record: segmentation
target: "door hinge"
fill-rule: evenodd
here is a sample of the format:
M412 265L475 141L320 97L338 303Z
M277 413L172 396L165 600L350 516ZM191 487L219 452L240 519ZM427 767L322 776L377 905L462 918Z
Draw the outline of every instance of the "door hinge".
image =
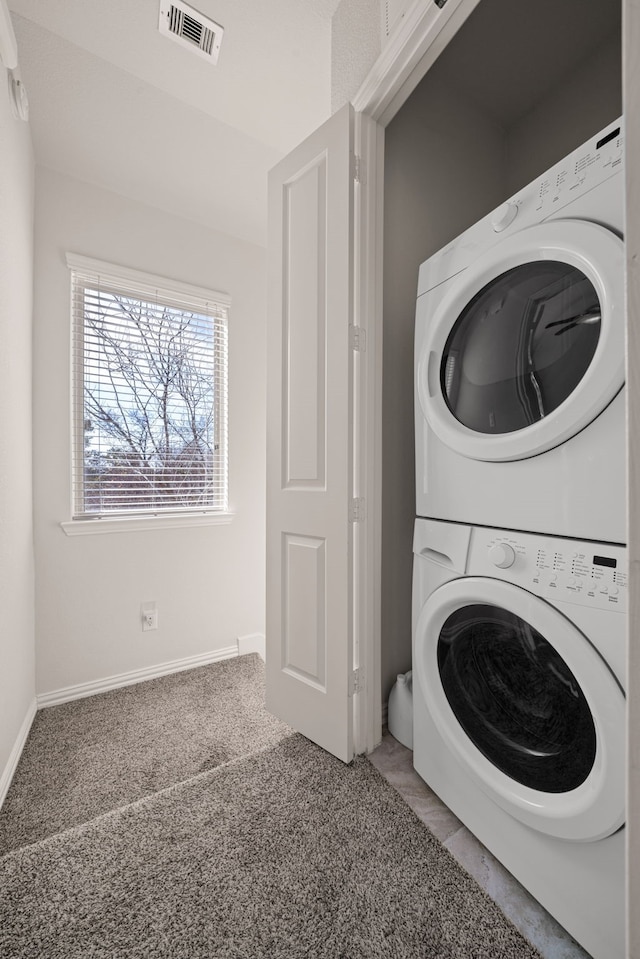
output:
M353 178L356 183L364 183L364 163L361 156L352 153L352 174Z
M349 519L351 523L355 523L363 521L365 518L365 499L362 497L356 497L351 500L351 503L349 509Z
M366 352L366 329L360 326L352 325L349 328L349 337L350 349L356 352Z
M351 676L351 687L350 692L352 694L361 692L363 688L363 671L361 667L353 669Z

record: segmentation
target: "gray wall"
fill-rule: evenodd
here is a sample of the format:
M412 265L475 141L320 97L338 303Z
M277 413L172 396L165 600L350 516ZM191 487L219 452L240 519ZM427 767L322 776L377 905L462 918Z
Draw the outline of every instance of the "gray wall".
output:
M500 127L435 78L417 90L387 128L385 153L383 379L382 576L382 696L385 701L397 673L411 668L411 595L412 539L415 508L413 373L413 335L418 268L421 262L498 204L504 195L504 143ZM472 155L473 172L468 161Z
M615 36L608 39L597 53L593 54L570 75L561 87L539 101L535 107L509 127L506 134L506 193L510 196L622 114L622 79L620 59L620 37Z

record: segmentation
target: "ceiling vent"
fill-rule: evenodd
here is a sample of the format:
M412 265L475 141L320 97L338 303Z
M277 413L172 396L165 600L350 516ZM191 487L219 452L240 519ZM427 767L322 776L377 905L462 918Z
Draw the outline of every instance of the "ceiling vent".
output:
M223 27L203 15L198 11L179 0L161 0L160 6L159 23L160 32L215 65L217 62L224 31Z

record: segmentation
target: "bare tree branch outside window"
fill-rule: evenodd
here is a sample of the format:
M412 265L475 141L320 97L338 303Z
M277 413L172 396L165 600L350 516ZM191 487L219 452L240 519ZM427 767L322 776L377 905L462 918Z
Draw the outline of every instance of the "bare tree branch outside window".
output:
M127 510L157 510L220 507L219 458L221 440L226 440L224 410L220 408L218 379L226 374L220 367L216 338L221 336L219 320L215 317L84 286L83 377L83 420L84 432L83 513L88 514Z

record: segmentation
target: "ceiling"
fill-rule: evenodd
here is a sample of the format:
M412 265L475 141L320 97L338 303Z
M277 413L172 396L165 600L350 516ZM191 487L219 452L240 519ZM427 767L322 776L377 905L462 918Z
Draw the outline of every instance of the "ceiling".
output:
M158 33L159 0L9 0L19 49L19 68L29 97L30 124L37 163L261 245L266 243L266 171L297 143L329 117L331 97L331 18L340 0L192 0L191 5L225 28L218 64L214 66Z
M51 168L251 242L266 245L267 171L286 153L330 116L331 108L331 19L341 0L190 0L192 6L225 28L218 65L213 66L158 32L159 0L9 0L18 41L20 69L30 100L30 119L36 162ZM606 38L620 34L620 0L589 0L589 15L585 16L585 0L537 0L526 4L506 0L483 0L433 68L447 85L458 89L496 120L508 127L582 62L587 70L589 54Z

